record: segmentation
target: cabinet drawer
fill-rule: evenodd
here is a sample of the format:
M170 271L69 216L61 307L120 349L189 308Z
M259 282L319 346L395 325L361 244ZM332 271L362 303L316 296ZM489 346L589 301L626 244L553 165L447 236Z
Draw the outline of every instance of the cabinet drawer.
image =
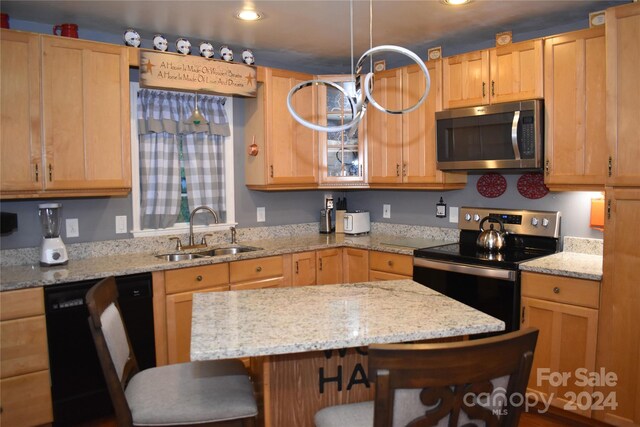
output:
M42 288L35 288L10 291L0 293L0 320L6 320L24 317L40 315L44 314L44 301Z
M53 421L51 393L51 388L49 379L50 375L48 370L41 371L0 380L0 405L2 409L0 413L0 425L8 427L11 426L32 426L50 423Z
M248 281L253 281L271 277L283 276L283 260L282 256L275 256L273 257L269 257L254 259L232 262L230 264L230 282L233 283Z
M401 275L390 273L379 271L371 270L369 273L369 281L378 281L395 280L412 279L412 276Z
M192 267L174 270L165 271L165 285L167 294L203 289L213 287L217 285L228 285L229 281L229 267L228 263L217 264L204 266Z
M594 308L599 308L600 282L589 280L525 272L522 275L522 296L543 299L556 302Z
M43 315L39 316L0 322L0 339L1 343L0 364L0 378L5 378L37 371L48 369L48 357L46 327L45 319Z
M375 251L371 251L369 260L370 266L370 270L374 270L407 276L413 276L413 258L408 255L395 254Z
M241 290L260 289L269 288L284 287L284 277L277 277L261 280L242 283L230 285L230 290Z

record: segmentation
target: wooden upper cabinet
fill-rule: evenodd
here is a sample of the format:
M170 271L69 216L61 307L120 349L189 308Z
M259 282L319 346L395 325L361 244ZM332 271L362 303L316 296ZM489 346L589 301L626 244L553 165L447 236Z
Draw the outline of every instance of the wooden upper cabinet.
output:
M536 39L499 47L490 50L490 83L489 87L490 103L497 103L539 98L543 98L543 39Z
M313 79L312 75L270 68L259 68L258 77L259 81L256 99L245 100L246 110L245 143L247 148L255 141L259 148L256 156L246 156L245 171L246 185L250 188L269 190L304 188L315 188L318 182L318 149L316 133L296 122L289 112L287 106L287 98L290 90L296 85L304 81ZM297 92L292 99L292 103L297 113L307 121L317 122L317 90L311 86Z
M489 101L487 89L487 85L489 80L489 51L485 50L481 50L444 58L443 69L443 108L447 109L487 104Z
M605 116L605 57L605 29L600 27L558 35L545 40L545 76L544 80L545 104L545 183L550 189L603 190L607 171L607 154Z
M0 159L0 191L37 191L43 188L41 132L40 99L40 37L36 34L2 29L0 33L1 42L0 81L2 85L0 100L0 139L1 154Z
M128 56L125 47L62 37L47 36L8 30L2 30L2 156L2 199L25 198L126 195L130 190L131 185Z
M640 186L640 132L639 128L640 114L640 82L638 78L640 67L640 4L634 3L606 10L606 77L607 81L606 86L606 129L609 154L610 171L606 185L623 186Z
M368 181L369 185L378 184L402 184L401 168L402 158L402 115L388 114L379 110L371 105L369 105L365 116L368 159ZM402 90L402 68L397 68L375 73L372 95L378 104L390 110L401 110L403 101Z
M430 75L431 83L430 91L424 103L416 110L400 115L388 114L369 106L367 112L368 181L370 186L376 188L462 188L466 182L466 175L458 174L444 173L436 169L436 137L435 112L441 110L441 91L442 61L428 61L426 65ZM417 102L425 91L425 79L418 64L406 67L376 73L373 95L377 102L389 109L396 110L409 108Z
M539 98L543 98L543 43L542 39L537 39L498 47L493 49L476 51L450 57L444 58L443 73L443 107L446 109Z
M46 188L51 190L98 189L128 189L131 185L130 147L130 120L127 49L121 46L50 36L42 36L43 62L42 74Z

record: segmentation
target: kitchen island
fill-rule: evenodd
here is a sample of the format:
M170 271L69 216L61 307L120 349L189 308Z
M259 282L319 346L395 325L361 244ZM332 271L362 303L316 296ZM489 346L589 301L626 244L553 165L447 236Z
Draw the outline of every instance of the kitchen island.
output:
M366 400L372 397L372 389L368 381L366 346L373 343L410 342L438 339L453 339L474 334L504 330L503 322L460 303L411 280L396 280L380 282L204 293L194 294L191 347L191 360L201 360L252 357L251 363L263 408L265 426L313 426L313 413L325 406Z

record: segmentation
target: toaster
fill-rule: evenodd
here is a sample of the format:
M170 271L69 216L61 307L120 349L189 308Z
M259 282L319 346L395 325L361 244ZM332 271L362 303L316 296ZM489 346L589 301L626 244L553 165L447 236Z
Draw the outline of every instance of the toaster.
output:
M370 215L368 211L355 211L351 212L344 213L343 225L344 223L344 233L353 235L356 234L362 234L370 232Z

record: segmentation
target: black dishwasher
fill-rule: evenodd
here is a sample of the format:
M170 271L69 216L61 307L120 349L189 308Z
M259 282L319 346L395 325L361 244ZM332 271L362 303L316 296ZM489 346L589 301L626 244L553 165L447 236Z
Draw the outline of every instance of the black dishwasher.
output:
M54 418L54 425L61 426L81 424L91 420L110 416L113 411L92 337L88 325L88 310L85 303L86 292L99 280L84 281L44 287L47 330ZM154 338L151 273L116 277L119 295L119 302L126 327L141 370L155 366L155 342Z

